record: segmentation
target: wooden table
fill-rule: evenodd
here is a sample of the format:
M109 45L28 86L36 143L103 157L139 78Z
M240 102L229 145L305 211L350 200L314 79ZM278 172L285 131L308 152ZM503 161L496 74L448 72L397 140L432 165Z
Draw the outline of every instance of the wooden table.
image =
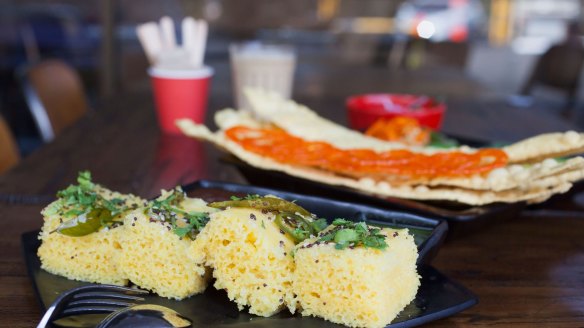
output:
M432 327L496 326L501 327L584 327L584 217L573 211L566 213L529 212L512 220L446 244L434 262L435 267L474 291L481 298L478 305L457 315L426 325ZM124 95L102 106L98 112L91 114L51 143L24 160L19 166L0 178L0 194L50 195L72 182L79 170L91 169L95 180L116 190L135 193L145 197L155 196L158 190L202 178L239 182L244 182L235 169L217 161L219 154L213 147L188 138L161 136L157 129L150 92L145 91ZM347 66L336 70L316 68L299 73L296 96L317 107L322 114L338 121L344 121L344 96L367 91L391 91L430 92L432 83L449 97L449 110L444 129L450 132L500 140L511 140L555 129L569 129L570 125L542 112L512 109L483 92L484 88L460 74L433 75L426 73L391 72L371 69L368 73ZM44 204L12 204L0 200L0 247L3 253L0 263L0 322L7 327L30 327L36 325L41 315L21 256L20 237L22 233L40 228L42 219L39 213ZM219 69L213 86L212 109L229 105L225 74ZM521 119L531 123L522 126Z

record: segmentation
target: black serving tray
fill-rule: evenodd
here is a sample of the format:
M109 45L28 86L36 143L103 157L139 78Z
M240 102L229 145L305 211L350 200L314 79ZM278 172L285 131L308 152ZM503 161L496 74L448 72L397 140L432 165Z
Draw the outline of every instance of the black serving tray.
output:
M396 211L385 210L368 206L335 201L322 198L302 195L272 189L209 181L200 181L183 187L191 197L202 197L208 201L224 199L232 195L259 194L270 194L291 200L296 200L298 204L322 217L329 219L340 217L357 220L365 219L368 223L397 227L408 227L415 236L420 255L418 262L421 284L415 299L388 327L412 327L458 313L476 304L477 297L461 285L451 280L427 264L436 253L447 231L446 222L414 214ZM163 305L173 309L191 319L194 327L296 327L341 327L318 318L293 315L285 311L275 316L268 318L259 317L238 311L236 305L229 301L225 292L217 290L210 285L204 293L181 301L171 300L154 295L146 295L146 303ZM59 294L69 289L90 284L83 282L75 281L51 274L41 269L37 253L40 243L37 231L22 234L22 244L28 272L41 307L44 312ZM92 315L71 318L61 324L74 327L84 327L93 325L105 316Z
M481 230L495 223L499 223L517 216L526 206L525 202L507 203L497 203L480 206L474 206L448 201L427 201L413 200L369 194L364 192L346 187L330 185L289 175L280 171L260 169L252 166L231 155L222 158L223 162L235 166L250 184L271 188L275 187L299 193L316 196L320 196L338 200L371 205L392 210L404 211L449 221L449 239L465 236L473 232Z

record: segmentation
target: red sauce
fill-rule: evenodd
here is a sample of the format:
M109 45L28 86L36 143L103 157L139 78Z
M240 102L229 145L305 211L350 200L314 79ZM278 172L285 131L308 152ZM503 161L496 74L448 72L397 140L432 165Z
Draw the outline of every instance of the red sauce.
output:
M427 154L416 153L408 150L394 150L382 152L377 152L367 149L360 149L342 150L324 142L306 141L301 138L293 136L280 129L268 128L253 128L242 126L236 126L224 131L227 137L240 145L246 150L259 155L270 158L281 163L303 166L315 167L334 172L353 176L358 175L371 175L386 174L413 177L460 177L489 172L494 169L505 166L509 160L506 153L499 149L489 148L477 150L473 153L467 153L456 151Z

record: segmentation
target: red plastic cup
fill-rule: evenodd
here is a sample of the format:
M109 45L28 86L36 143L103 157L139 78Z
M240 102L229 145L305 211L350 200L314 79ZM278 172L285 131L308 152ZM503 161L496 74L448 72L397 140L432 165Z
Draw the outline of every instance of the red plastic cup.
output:
M440 130L446 109L444 104L440 103L429 97L404 94L367 94L365 95L360 95L349 98L346 103L348 111L349 121L351 127L358 130L365 130L376 121L381 118L389 119L400 116L410 117L417 120L421 126L425 126L434 130Z
M177 119L188 118L199 124L204 124L208 97L210 80L213 73L212 68L206 66L199 69L183 70L174 70L157 68L153 67L148 70L148 74L151 76L156 106L156 111L160 128L164 132L170 134L181 134L181 132L175 123Z

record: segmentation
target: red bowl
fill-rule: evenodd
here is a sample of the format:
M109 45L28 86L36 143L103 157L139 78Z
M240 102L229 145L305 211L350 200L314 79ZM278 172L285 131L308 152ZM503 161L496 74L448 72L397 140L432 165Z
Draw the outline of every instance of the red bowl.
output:
M416 119L421 125L435 130L439 130L441 126L446 108L444 104L440 103L429 97L405 94L368 94L354 96L347 99L346 105L348 109L349 123L353 129L361 130L365 130L380 118L391 118L399 116L404 116Z

